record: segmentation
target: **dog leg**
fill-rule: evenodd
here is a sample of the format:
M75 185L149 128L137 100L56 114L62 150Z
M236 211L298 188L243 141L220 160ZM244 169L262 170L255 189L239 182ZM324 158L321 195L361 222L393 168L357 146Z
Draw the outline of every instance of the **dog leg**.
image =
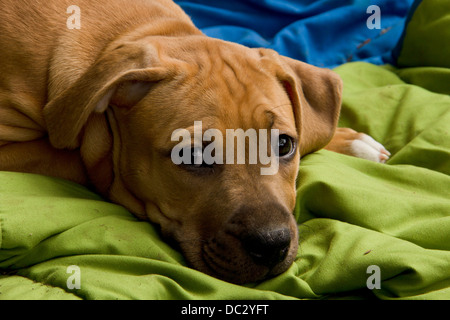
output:
M32 141L6 144L0 147L0 171L6 171L23 172L47 175L70 180L80 184L86 184L87 180L84 167L78 150L71 151L67 150L59 150L52 147L46 138Z
M324 148L328 150L361 158L381 163L385 163L389 158L390 154L385 147L366 134L360 133L348 128L338 128L330 143Z

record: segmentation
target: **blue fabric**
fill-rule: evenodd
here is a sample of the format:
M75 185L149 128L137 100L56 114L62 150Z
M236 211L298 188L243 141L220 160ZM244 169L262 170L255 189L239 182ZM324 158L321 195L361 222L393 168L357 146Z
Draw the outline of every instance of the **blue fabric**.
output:
M262 47L271 48L284 55L318 66L331 68L350 61L363 61L379 64L391 62L391 52L401 36L408 11L414 0L317 0L176 0L192 19L195 24L208 36L239 43L251 47ZM376 5L380 7L381 13L381 29L369 29L366 22L372 14L366 12L369 5Z

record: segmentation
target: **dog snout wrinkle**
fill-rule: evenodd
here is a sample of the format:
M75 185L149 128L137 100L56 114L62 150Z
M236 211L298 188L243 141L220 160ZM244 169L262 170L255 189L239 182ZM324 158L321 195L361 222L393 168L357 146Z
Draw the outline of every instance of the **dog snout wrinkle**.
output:
M279 229L259 231L246 234L242 237L242 240L244 247L255 263L270 267L270 268L274 266L285 259L290 246L291 238L289 228L281 228Z

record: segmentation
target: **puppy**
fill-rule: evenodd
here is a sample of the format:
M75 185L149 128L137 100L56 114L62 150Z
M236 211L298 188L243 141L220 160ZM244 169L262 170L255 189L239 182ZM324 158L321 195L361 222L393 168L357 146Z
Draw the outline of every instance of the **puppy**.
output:
M77 1L80 11L80 29L67 28L67 8L72 5L72 0L3 0L0 17L0 170L27 172L59 177L90 186L109 199L127 208L138 217L158 224L164 236L174 239L192 267L219 278L236 283L257 281L286 271L296 258L298 243L297 225L292 214L296 198L295 185L300 157L325 147L335 151L363 156L366 148L374 161L387 160L387 152L379 145L350 130L339 130L333 141L341 104L342 81L335 73L288 58L266 49L250 49L240 45L206 37L193 24L185 13L170 0L141 0ZM170 154L178 143L171 138L176 129L184 129L193 134L195 121L201 121L203 133L212 128L224 133L229 129L278 130L277 146L271 146L277 156L279 166L276 174L261 175L262 164L175 164Z

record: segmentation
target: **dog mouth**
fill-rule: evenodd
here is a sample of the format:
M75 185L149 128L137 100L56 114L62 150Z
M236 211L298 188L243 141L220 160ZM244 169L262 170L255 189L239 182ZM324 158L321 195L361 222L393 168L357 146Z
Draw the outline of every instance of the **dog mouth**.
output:
M229 234L220 234L201 243L199 255L193 264L194 268L205 273L222 280L238 284L242 284L260 281L277 275L287 270L291 265L296 255L297 249L297 245L290 245L279 250L276 254L266 255L262 253L250 251L248 245L244 244L236 236Z
M269 268L265 267L258 267L251 264L244 260L239 259L235 256L225 256L213 250L214 246L204 245L202 248L201 257L205 267L204 272L217 278L230 282L240 284L257 281L266 277L269 272ZM253 273L248 271L253 270Z
M235 265L232 264L232 259L224 257L216 253L210 246L204 245L201 249L201 258L206 268L208 268L207 273L214 275L225 280L229 280L236 279L242 277Z
M239 259L235 256L225 256L215 251L213 246L204 244L201 249L201 259L203 263L202 270L204 272L219 279L238 284L241 284L258 281L267 277L270 271L268 267L254 265L245 260Z
M259 282L278 275L288 270L297 256L298 248L298 227L294 216L288 211L279 206L274 206L260 215L251 213L260 211L246 209L238 211L223 222L209 224L202 220L198 221L196 224L186 225L171 232L164 232L166 239L170 239L172 243L181 251L190 267L211 276L231 283L240 284Z

